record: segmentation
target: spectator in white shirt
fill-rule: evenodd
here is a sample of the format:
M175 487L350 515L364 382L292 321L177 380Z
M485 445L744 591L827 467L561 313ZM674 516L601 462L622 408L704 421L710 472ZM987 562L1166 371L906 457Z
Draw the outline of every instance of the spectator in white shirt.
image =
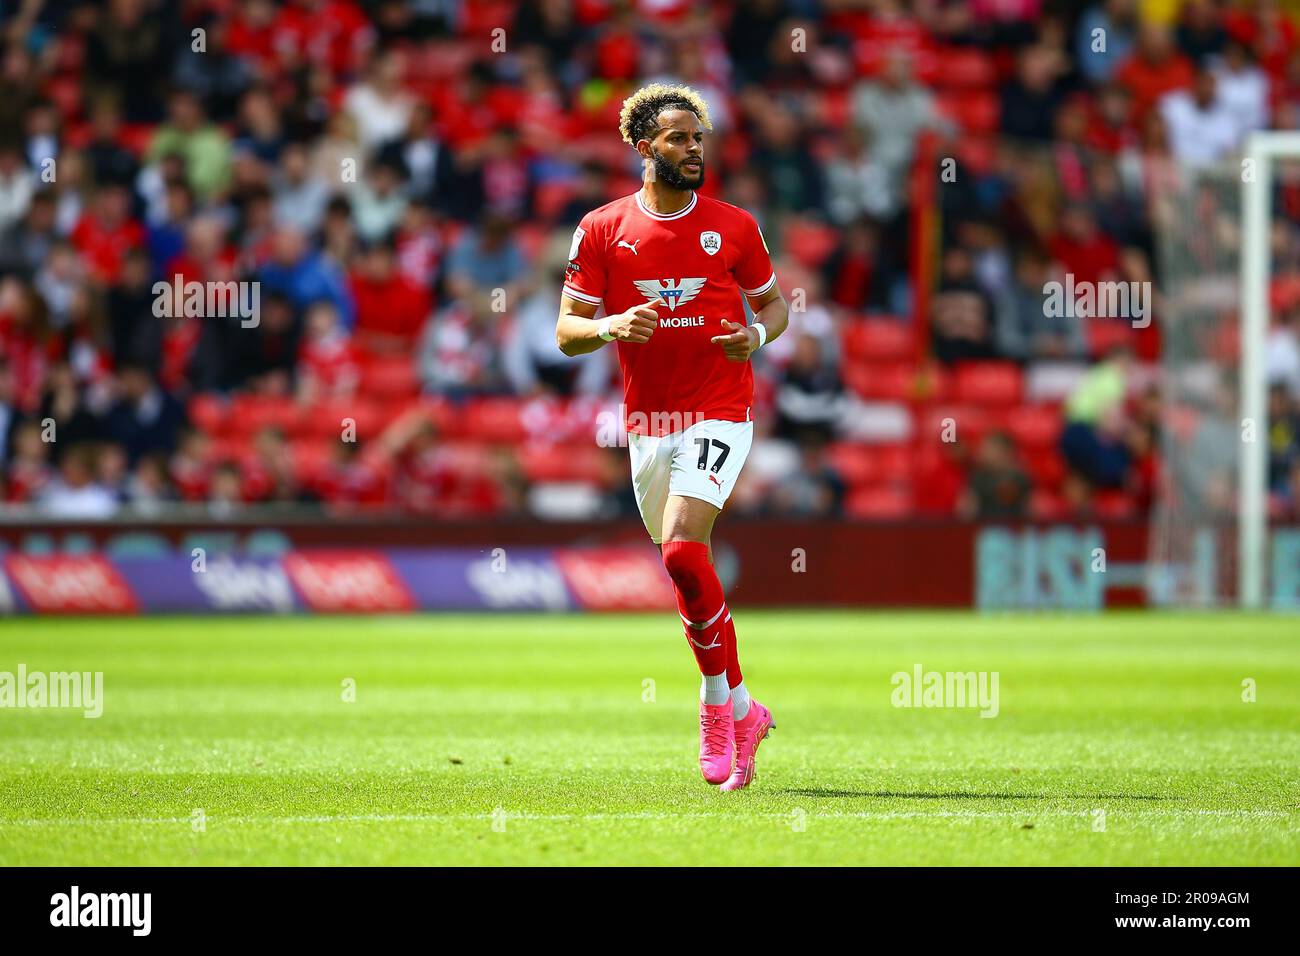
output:
M1223 58L1213 69L1216 80L1219 100L1237 120L1239 125L1239 135L1243 138L1249 132L1266 128L1269 124L1269 82L1267 74L1256 65L1247 48L1239 43L1233 42L1227 46Z
M1231 155L1239 147L1241 131L1238 119L1218 94L1214 74L1203 68L1198 70L1191 90L1175 90L1162 97L1159 103L1160 114L1165 125L1172 154L1180 161L1190 165L1211 165Z
M26 213L36 188L36 176L25 164L20 151L15 145L5 144L0 146L0 230L7 229L22 220Z
M378 55L373 63L367 79L349 90L344 99L344 108L355 121L359 139L367 150L386 142L400 138L406 133L414 100L402 88L401 81L404 64L403 55L395 50Z
M112 517L120 504L114 492L95 481L93 469L94 450L85 444L72 447L65 455L59 478L50 484L41 495L39 502L40 509L48 518L98 520Z
M320 226L330 195L329 185L318 177L312 168L307 148L302 143L291 143L285 149L281 158L281 170L277 177L274 192L274 213L277 223L292 226L305 233L313 233Z

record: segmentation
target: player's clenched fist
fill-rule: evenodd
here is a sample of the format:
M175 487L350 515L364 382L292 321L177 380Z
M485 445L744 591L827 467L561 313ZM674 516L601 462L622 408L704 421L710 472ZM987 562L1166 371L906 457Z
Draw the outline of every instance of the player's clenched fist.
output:
M758 333L744 325L723 320L722 324L723 328L728 330L728 334L712 337L709 341L722 347L727 359L734 362L743 362L748 361L751 355L759 346Z
M658 315L654 308L647 305L635 307L611 317L609 331L615 341L639 344L647 342L657 327Z

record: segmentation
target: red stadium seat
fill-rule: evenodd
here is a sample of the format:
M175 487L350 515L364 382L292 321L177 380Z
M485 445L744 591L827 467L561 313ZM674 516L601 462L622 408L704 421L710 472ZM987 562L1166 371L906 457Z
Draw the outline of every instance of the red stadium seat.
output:
M203 394L193 397L188 406L188 412L191 422L199 430L213 436L226 432L229 419L229 410L226 401L218 395Z
M941 94L938 98L937 107L966 133L991 133L997 130L1000 122L1001 105L996 94L982 91L960 91Z
M1113 520L1122 520L1136 516L1139 511L1137 504L1133 497L1121 491L1104 491L1097 494L1094 500L1094 508L1098 517Z
M1046 489L1035 489L1031 492L1029 508L1031 517L1048 520L1057 520L1067 517L1069 509L1066 501L1062 496Z
M857 394L866 400L911 401L917 399L917 373L915 367L908 363L889 363L881 364L855 362L844 365L842 372L846 384Z
M365 359L361 368L360 388L363 393L376 399L388 400L413 397L420 392L420 380L413 358L409 356L373 356Z
M583 482L597 485L603 483L602 450L591 444L574 445L526 445L521 450L521 466L526 477L532 482Z
M997 72L993 57L976 47L950 47L940 51L931 81L938 86L948 88L991 88L997 84Z
M784 227L782 238L784 250L798 262L810 269L817 269L823 264L833 251L838 240L838 235L835 229L825 224L809 220L793 220Z
M885 444L873 446L876 454L876 460L881 478L886 481L899 482L910 482L914 476L916 468L916 457L913 446L907 443Z
M481 441L503 443L518 443L524 439L526 431L520 417L521 403L515 398L488 398L471 403L465 413L466 424L469 434Z
M1067 475L1067 468L1063 458L1057 448L1022 448L1020 454L1021 462L1035 485L1053 491L1059 488Z
M437 459L440 465L455 473L467 475L479 475L487 473L491 467L492 450L490 446L479 442L454 442L441 444L437 451Z
M859 361L845 363L842 372L845 382L859 396L870 401L885 401L917 403L932 401L946 401L952 397L951 377L941 366L930 365L919 368L909 361L881 363Z
M911 326L902 321L890 319L859 319L846 324L843 336L843 346L846 356L852 359L865 359L875 361L897 360L911 358L914 354L914 338Z
M1133 330L1129 321L1110 318L1086 319L1086 335L1089 352L1094 358L1101 358L1112 349L1121 345L1133 345Z
M239 395L233 399L230 406L229 420L231 431L243 435L253 435L264 428L271 427L280 429L289 436L299 429L302 413L294 398L251 395Z
M1059 438L1063 423L1059 409L1050 405L1029 405L1011 409L1007 415L1006 426L1018 446L1022 448L1035 447L1054 447Z
M337 440L342 436L349 422L355 427L356 439L367 442L377 436L392 419L392 410L362 397L346 399L333 399L315 404L305 412L303 422L303 433L314 437Z
M844 442L835 444L828 449L828 458L831 465L849 486L889 484L899 486L909 484L914 474L915 454L911 445L906 443L874 444Z
M291 453L293 457L296 478L301 483L309 485L319 477L329 463L334 452L335 442L328 439L305 439L291 442Z
M868 482L878 477L871 446L859 443L843 442L834 444L827 449L827 459L832 468L837 472L847 485L854 486Z
M850 517L862 519L893 520L906 518L911 512L913 503L910 491L885 485L856 488L850 491L846 503L846 511Z
M1002 362L968 362L958 365L955 375L955 398L958 402L991 405L1010 405L1021 402L1023 389L1020 369L1014 363Z

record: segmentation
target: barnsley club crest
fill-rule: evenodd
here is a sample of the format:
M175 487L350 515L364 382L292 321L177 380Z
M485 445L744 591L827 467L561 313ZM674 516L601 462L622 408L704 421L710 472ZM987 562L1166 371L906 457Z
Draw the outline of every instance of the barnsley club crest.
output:
M715 231L705 231L700 234L700 243L705 252L711 256L716 254L721 250L722 239L721 235Z
M675 311L678 305L688 303L698 295L705 282L705 278L683 278L685 279L633 280L636 287L650 303L666 305L671 311Z

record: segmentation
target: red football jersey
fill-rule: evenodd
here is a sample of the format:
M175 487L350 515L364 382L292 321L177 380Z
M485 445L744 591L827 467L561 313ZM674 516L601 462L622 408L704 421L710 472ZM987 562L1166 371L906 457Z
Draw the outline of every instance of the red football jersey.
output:
M702 419L749 421L753 396L753 377L750 364L728 362L722 348L709 340L727 332L721 321L746 324L743 293L752 296L767 292L776 281L768 250L755 220L748 212L726 203L693 193L687 207L667 216L647 210L639 192L593 210L582 219L572 238L564 293L580 301L604 306L607 314L616 314L638 305L653 304L659 316L658 327L646 344L617 343L624 383L627 430L632 433L662 435Z

